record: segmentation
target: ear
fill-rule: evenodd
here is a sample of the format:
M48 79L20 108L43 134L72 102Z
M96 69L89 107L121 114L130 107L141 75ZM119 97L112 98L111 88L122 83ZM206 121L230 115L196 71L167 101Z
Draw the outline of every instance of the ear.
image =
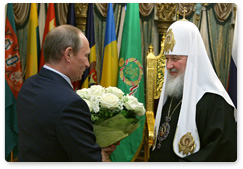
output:
M72 54L73 56L72 48L71 47L67 47L64 52L64 57L67 62L70 62L71 58Z

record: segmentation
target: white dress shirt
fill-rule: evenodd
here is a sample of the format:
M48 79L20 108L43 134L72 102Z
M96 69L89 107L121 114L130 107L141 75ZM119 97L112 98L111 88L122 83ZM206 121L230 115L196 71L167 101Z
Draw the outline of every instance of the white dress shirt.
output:
M62 77L69 83L72 88L73 88L70 78L62 73L46 65L43 66L43 67L58 74Z

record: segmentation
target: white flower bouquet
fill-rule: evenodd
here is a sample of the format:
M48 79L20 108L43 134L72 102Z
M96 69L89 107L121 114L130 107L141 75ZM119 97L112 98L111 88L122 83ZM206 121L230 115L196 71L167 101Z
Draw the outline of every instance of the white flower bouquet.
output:
M94 85L89 88L85 88L83 89L77 90L77 94L86 102L90 110L91 114L91 120L92 120L97 143L102 147L106 147L119 141L128 136L140 126L140 122L139 117L144 115L145 111L143 104L139 102L134 96L126 95L121 90L116 87L109 87L105 88L99 85Z

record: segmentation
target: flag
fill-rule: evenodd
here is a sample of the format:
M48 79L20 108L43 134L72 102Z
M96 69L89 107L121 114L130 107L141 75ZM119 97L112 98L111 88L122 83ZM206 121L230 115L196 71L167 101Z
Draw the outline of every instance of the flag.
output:
M75 4L73 3L69 3L68 9L67 20L67 24L68 24L72 25L76 27L76 23L75 8ZM80 89L81 83L81 81L80 80L72 82L73 88L75 91L79 89Z
M28 36L27 49L26 69L25 75L25 79L37 73L38 71L38 62L39 44L39 37L38 22L37 7L36 3L31 3L29 18Z
M45 3L40 3L39 6L39 12L38 21L39 25L38 23L39 27L39 35L40 39L38 40L40 40L40 44L44 43L43 42L43 39L42 39L44 32L45 27L46 13Z
M43 47L45 39L46 36L49 31L56 27L55 11L54 3L49 3L48 10L47 12L45 26L44 33L42 41L42 46L40 60L39 67L39 71L45 63L44 60Z
M117 86L118 66L118 58L117 45L116 36L114 19L113 8L111 2L110 4L109 2L108 7L106 22L105 40L104 45L104 52L102 60L101 73L101 80L100 85L104 87L114 86L115 87Z
M73 3L69 3L68 10L67 20L67 24L68 24L72 25L76 27L76 21L75 8L75 4Z
M96 64L96 53L95 38L94 25L93 8L93 4L89 2L87 14L86 31L86 36L89 42L90 48L91 49L89 57L90 66L89 69L89 87L93 85L97 85L97 81Z
M229 76L228 83L228 93L232 100L236 108L237 108L237 18L236 16L235 27L233 41L233 45L231 61L230 66Z
M127 3L127 5L123 30L119 62L118 88L120 88L126 94L132 95L136 97L139 101L145 105L144 88L143 62L142 58L141 37L140 29L139 12L139 7L138 3ZM110 156L112 161L123 162L134 161L140 151L142 145L143 137L143 132L145 121L145 115L141 117L142 123L140 127L129 136L121 141L119 147L118 145L116 149Z
M16 155L17 157L18 135L17 119L16 104L16 99L20 89L23 83L23 79L22 74L20 57L18 45L18 40L17 40L15 23L13 9L13 5L14 4L11 3L7 4L7 13L5 29L5 160L9 160L11 155L11 151L13 151L15 157Z

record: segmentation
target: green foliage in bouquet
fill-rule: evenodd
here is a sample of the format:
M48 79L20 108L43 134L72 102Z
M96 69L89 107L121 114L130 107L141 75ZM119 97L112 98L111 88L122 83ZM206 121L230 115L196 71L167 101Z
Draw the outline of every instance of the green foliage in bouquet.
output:
M98 124L104 121L105 120L109 119L114 116L118 114L120 114L124 116L130 123L137 123L139 120L134 113L135 112L133 112L129 110L124 109L124 110L117 109L113 109L101 108L99 112L100 113L91 113L91 119L94 124Z
M119 113L120 113L121 110L117 108L111 109L101 107L98 113L91 112L91 119L93 123L97 124L103 121L104 120L108 119L114 116Z
M99 85L95 85L87 89L82 89L77 91L77 94L84 99L89 107L91 114L91 119L93 123L94 132L96 136L97 142L101 147L105 147L115 143L123 139L129 135L134 131L140 126L139 116L144 115L145 111L143 104L138 102L137 98L133 96L126 95L119 89L115 87L111 87L105 88Z
M114 116L106 120L105 120L98 124L94 124L94 132L96 136L97 140L97 143L102 147L106 147L119 141L123 139L128 136L140 126L140 121L139 121L136 123L130 122L131 118L130 120L126 118L121 114L118 114Z

